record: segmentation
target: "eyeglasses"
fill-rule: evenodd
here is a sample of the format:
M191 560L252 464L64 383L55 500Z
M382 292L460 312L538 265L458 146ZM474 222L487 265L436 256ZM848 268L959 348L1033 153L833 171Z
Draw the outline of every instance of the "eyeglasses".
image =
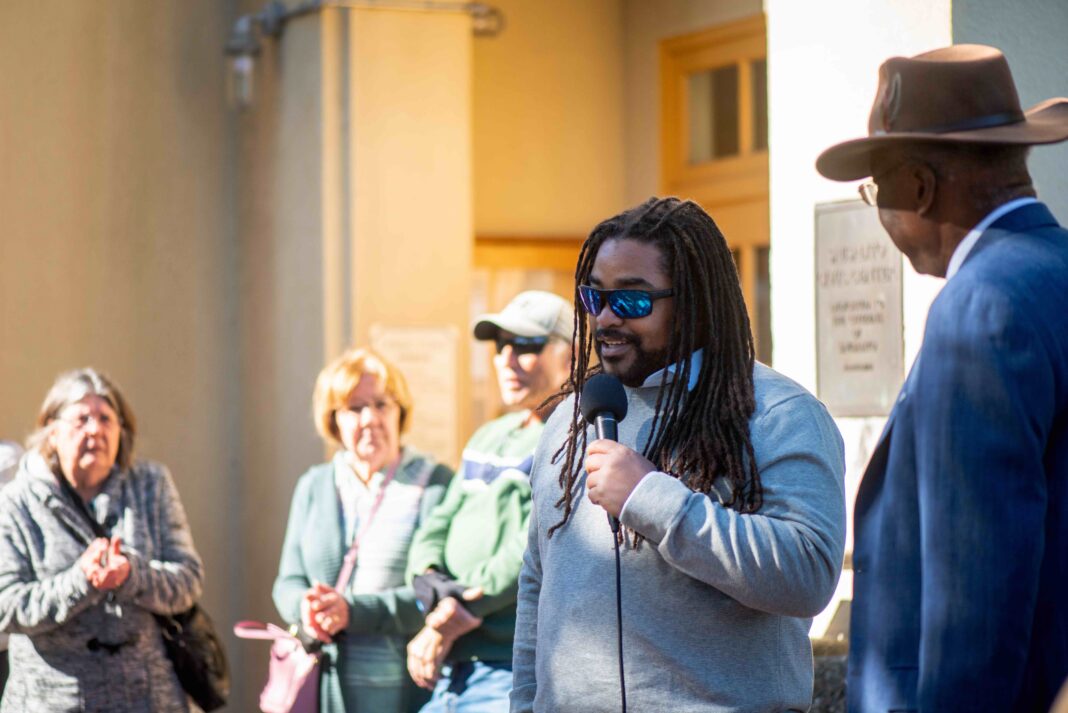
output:
M903 166L907 165L907 162L901 162L888 169L883 171L878 174L873 174L871 178L858 186L858 192L863 202L872 207L877 207L878 186L876 180L887 176Z
M369 403L359 403L346 405L338 409L338 413L345 414L361 415L365 410L370 409L379 414L387 412L395 403L392 399L384 397L375 400Z
M591 315L595 317L600 314L606 303L613 313L621 319L636 319L648 316L652 312L654 300L673 295L673 288L651 291L633 289L601 290L587 285L583 285L578 287L580 299L586 311Z
M506 346L511 346L514 354L518 356L530 354L540 354L548 342L549 338L545 336L529 337L525 337L513 335L507 337L499 335L495 339L496 350L498 354L502 353Z
M860 196L863 202L869 206L876 208L877 204L878 186L872 179L859 185L858 190Z
M71 428L78 431L84 431L88 429L91 422L95 422L100 430L107 430L112 424L117 423L117 419L106 413L93 414L91 413L84 413L67 416L59 416L56 420L65 423Z

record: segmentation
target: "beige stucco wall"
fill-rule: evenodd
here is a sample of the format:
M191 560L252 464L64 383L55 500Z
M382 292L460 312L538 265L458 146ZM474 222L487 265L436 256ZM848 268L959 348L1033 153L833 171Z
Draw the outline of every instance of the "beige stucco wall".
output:
M238 359L236 339L237 255L234 245L232 123L227 110L221 52L231 4L207 0L162 3L122 0L107 3L6 0L0 4L0 343L0 434L7 438L24 438L53 376L62 370L90 364L114 376L130 399L139 421L138 453L170 466L187 509L199 549L207 565L206 606L222 622L237 614L237 591L230 585L239 550L237 524L229 516L238 488Z
M289 23L280 44L268 40L257 63L254 105L240 116L228 106L222 46L237 12L260 9L255 2L110 3L106 12L91 3L4 2L0 11L0 206L5 229L0 237L0 435L22 439L45 392L58 370L90 363L108 371L124 386L141 419L140 453L171 465L208 569L206 603L228 642L236 681L231 710L249 710L263 679L266 648L229 637L229 623L245 617L277 618L269 595L296 476L325 456L310 419L311 384L326 358L365 333L372 321L466 325L471 233L471 34L466 16L368 11L363 25L351 13L335 10ZM466 402L456 404L455 421L466 426ZM465 374L459 367L454 377L465 394Z
M624 184L623 93L623 36L620 0L502 0L492 4L502 9L508 26L497 38L475 40L473 118L475 230L478 235L586 235L596 222L621 210Z
M466 327L471 245L470 115L471 21L462 14L333 9L289 23L280 43L267 43L258 62L255 105L239 120L241 285L243 497L233 505L241 515L244 556L242 582L245 593L245 616L278 621L270 596L292 491L299 475L326 455L311 421L311 395L315 377L325 362L349 344L368 345L371 325ZM237 646L247 654L239 672L244 686L254 693L265 677L266 649L247 642ZM460 340L456 372L440 376L455 380L459 393L466 395L466 341ZM458 438L468 418L466 398L451 405Z
M238 252L235 244L233 122L227 106L221 48L232 12L231 3L199 2L142 3L45 3L16 0L0 5L0 211L4 224L0 247L0 434L23 438L46 389L58 371L89 364L110 373L124 389L140 419L139 455L162 461L172 469L207 569L205 604L222 625L242 614L240 523L231 516L240 488L240 411L238 321Z
M239 186L237 219L240 268L236 276L240 291L240 446L237 452L241 482L239 495L230 502L230 517L239 523L240 561L234 563L242 601L241 618L279 621L270 597L293 486L301 473L324 457L311 420L311 394L314 380L326 357L323 264L324 237L328 232L323 196L329 193L324 175L324 103L337 86L324 79L323 35L338 26L338 19L313 16L289 23L280 43L266 42L256 67L254 104L237 120ZM230 637L237 693L232 710L254 710L255 696L266 675L266 646L253 642L240 642Z

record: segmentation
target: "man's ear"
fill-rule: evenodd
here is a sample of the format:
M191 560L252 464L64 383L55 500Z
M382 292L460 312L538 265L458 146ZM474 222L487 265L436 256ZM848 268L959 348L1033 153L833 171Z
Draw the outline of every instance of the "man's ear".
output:
M915 207L914 212L920 216L928 216L933 209L938 181L934 171L928 164L918 163L910 173L914 189L913 198Z

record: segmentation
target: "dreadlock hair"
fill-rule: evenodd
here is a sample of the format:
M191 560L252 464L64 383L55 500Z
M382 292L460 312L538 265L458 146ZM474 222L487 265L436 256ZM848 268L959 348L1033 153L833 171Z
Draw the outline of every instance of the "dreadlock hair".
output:
M549 536L566 524L572 512L574 491L582 469L589 425L580 414L578 398L588 378L601 371L601 366L590 366L594 337L589 320L579 301L578 286L588 283L600 247L610 240L632 240L658 247L664 270L672 279L675 312L667 360L675 364L675 378L661 384L644 456L660 470L683 480L694 492L709 493L717 479L724 478L731 489L726 505L746 514L757 511L762 505L762 489L747 424L755 408L753 380L754 348L750 325L733 258L723 236L711 217L698 204L673 198L653 198L596 226L582 246L576 269L574 342L575 353L569 378L560 394L576 394L568 438L553 456L552 463L565 458L559 481L563 494L555 505L563 510L562 519L548 530ZM694 388L687 393L691 368L690 355L703 348L702 366Z

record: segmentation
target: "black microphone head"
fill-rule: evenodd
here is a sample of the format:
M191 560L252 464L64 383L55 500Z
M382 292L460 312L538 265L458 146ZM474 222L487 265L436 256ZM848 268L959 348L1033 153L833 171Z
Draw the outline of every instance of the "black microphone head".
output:
M593 422L597 414L607 412L611 414L617 422L621 421L626 417L628 406L627 397L622 383L614 376L604 373L599 373L588 380L583 387L580 399L580 409L587 422Z

